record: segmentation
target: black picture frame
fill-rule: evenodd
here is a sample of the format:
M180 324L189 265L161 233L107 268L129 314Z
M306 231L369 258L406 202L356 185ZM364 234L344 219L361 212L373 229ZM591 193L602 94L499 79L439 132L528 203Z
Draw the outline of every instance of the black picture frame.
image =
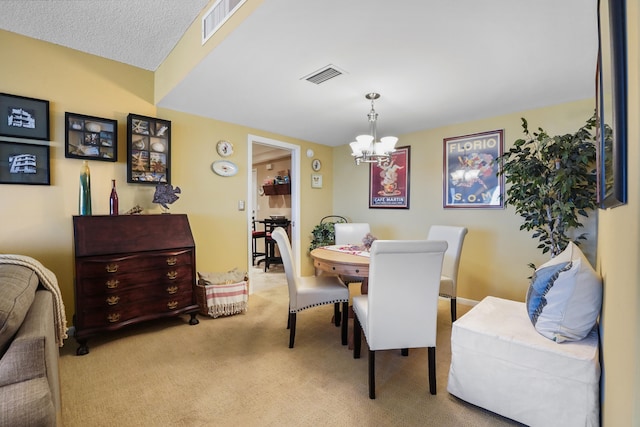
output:
M627 203L627 72L626 9L625 0L600 0L598 6L599 49L596 85L596 108L598 120L598 203L602 209L613 208Z
M411 148L410 146L397 147L391 155L391 161L380 164L374 163L370 163L369 176L369 208L404 209L410 209L410 170L411 158L410 154Z
M50 140L49 101L4 93L0 93L0 136L38 140Z
M65 112L65 158L72 158L113 162L117 162L117 129L118 125L117 120L102 118L69 112Z
M503 197L505 185L504 176L496 176L500 166L495 160L502 156L504 149L504 131L502 129L443 139L443 209L460 208L504 209Z
M127 120L127 183L154 184L171 184L170 150L171 146L171 121L129 113Z
M30 144L14 142L0 141L0 184L50 185L50 149L49 145Z

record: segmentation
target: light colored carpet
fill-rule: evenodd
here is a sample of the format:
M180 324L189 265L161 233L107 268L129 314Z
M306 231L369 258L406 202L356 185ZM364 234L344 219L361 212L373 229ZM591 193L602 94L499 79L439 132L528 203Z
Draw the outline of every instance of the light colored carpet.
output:
M64 426L312 426L345 424L368 426L511 426L519 424L461 401L446 391L450 354L450 327L449 300L441 300L439 310L437 356L437 396L429 395L426 349L411 349L409 357L402 357L398 351L376 352L377 399L368 399L366 344L360 359L353 359L352 352L340 344L340 330L331 323L333 306L318 307L299 313L295 349L288 349L287 311L288 299L284 276L278 269L263 276L252 274L252 293L247 314L215 319L199 316L200 325L188 326L188 316L149 322L90 339L88 356L75 356L76 342L70 338L61 350L61 385ZM460 315L468 310L459 307ZM357 292L357 283L350 288Z

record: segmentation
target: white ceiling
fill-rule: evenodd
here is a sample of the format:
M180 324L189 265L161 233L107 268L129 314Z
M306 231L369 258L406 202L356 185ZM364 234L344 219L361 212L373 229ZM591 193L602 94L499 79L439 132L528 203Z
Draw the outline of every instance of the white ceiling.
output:
M597 0L322 0L266 0L160 102L160 106L332 146L349 143L355 135L368 132L366 92L380 92L381 98L374 104L379 115L378 136L396 135L555 104L593 97L597 48ZM180 36L209 2L202 0L5 0L1 1L0 28L148 69L154 71L179 40ZM302 78L330 64L346 73L317 86Z

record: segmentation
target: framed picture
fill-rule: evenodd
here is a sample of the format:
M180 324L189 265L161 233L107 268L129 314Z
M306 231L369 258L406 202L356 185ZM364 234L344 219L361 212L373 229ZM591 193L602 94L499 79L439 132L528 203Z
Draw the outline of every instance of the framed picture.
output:
M384 208L409 209L410 146L398 147L391 157L391 161L380 164L374 163L370 163L369 190L369 208Z
M496 177L500 165L493 161L503 154L503 130L492 131L444 139L443 208L503 208L504 177Z
M25 97L3 93L0 93L0 136L39 140L50 140L49 111L49 101Z
M600 49L596 82L598 126L598 199L601 208L612 208L626 203L627 197L627 69L626 42L626 17L624 0L600 0L598 13Z
M50 185L50 147L46 145L27 144L21 143L0 141L0 184L21 184L44 185Z
M322 182L322 175L320 174L311 174L311 187L314 188L322 188L323 183Z
M117 120L100 118L73 113L65 112L65 157L96 160L113 162L117 161Z
M170 184L170 141L171 125L170 121L133 114L129 114L127 121L127 183Z

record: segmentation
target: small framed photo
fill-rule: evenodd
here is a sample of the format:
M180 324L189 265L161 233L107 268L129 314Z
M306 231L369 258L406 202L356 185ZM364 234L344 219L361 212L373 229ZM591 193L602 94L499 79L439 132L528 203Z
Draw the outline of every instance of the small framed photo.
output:
M108 119L95 117L73 113L65 112L65 157L115 162L117 161L117 120Z
M311 187L314 188L322 188L322 175L320 174L311 174Z
M170 167L171 121L133 114L129 114L127 122L127 182L132 183L161 184L170 184Z
M410 146L399 147L392 153L390 161L381 164L373 163L370 164L369 187L369 208L380 208L409 209L410 160Z
M0 184L21 184L44 185L50 185L50 147L46 145L27 144L21 143L0 141Z
M504 176L496 177L500 166L496 161L503 153L503 130L491 131L444 139L443 208L503 208Z
M0 136L38 140L50 140L49 109L49 101L25 97L3 93L0 93Z

